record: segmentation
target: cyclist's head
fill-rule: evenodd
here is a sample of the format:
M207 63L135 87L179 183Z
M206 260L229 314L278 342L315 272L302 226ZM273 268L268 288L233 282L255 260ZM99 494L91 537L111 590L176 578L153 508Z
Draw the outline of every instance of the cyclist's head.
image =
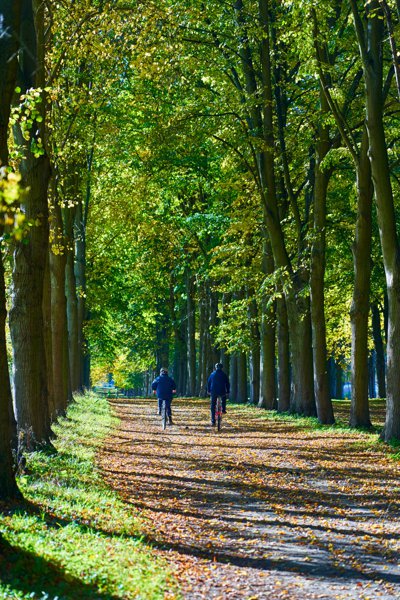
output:
M168 375L168 369L163 367L163 368L160 369L160 375Z
M219 370L223 369L223 364L221 363L216 363L215 366L215 370Z

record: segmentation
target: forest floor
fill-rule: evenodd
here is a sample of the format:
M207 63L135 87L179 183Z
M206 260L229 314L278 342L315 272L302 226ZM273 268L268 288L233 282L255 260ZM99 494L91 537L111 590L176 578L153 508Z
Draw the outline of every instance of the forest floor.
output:
M313 420L280 417L251 407L229 406L220 435L209 424L208 402L196 400L173 400L174 425L162 432L155 401L118 399L111 402L121 425L105 442L98 459L105 481L119 492L123 499L138 510L145 525L144 534L158 556L166 559L174 569L185 599L219 598L226 600L238 598L251 599L400 599L400 462L393 460L393 449L378 442L376 434L360 433L337 427L318 427ZM346 403L338 403L339 414L345 421ZM377 404L374 419L379 421L381 413Z

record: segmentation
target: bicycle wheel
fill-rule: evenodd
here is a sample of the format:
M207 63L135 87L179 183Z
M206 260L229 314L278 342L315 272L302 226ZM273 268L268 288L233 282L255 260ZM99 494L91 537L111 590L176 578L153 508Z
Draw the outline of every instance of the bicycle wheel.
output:
M219 398L217 399L216 410L216 416L217 430L219 433L221 429L222 419L222 403L221 398Z
M167 407L166 402L164 399L162 402L161 415L162 413L162 427L164 431L166 429L167 421Z

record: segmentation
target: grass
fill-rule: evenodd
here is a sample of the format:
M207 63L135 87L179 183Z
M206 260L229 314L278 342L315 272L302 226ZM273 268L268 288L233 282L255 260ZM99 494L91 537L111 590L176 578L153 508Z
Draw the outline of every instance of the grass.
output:
M36 452L27 457L27 473L19 478L19 485L25 499L24 505L4 507L0 514L0 598L37 599L43 600L136 598L141 599L178 598L175 583L167 564L154 556L141 534L142 523L137 514L119 499L118 495L104 484L95 464L95 455L102 441L119 422L111 415L106 399L87 394L78 398L69 408L67 418L61 419L55 427L57 453Z
M394 440L388 444L382 441L379 436L383 428L385 417L385 400L379 399L370 399L370 410L372 425L372 429L354 429L349 426L350 404L350 400L333 400L334 410L336 422L332 425L322 425L316 417L306 417L286 412L280 413L275 410L261 410L250 404L246 405L240 404L231 404L229 409L233 408L236 411L246 413L259 418L274 421L280 421L289 423L313 436L313 432L318 433L322 431L332 431L345 436L357 437L357 441L351 441L354 448L374 450L388 453L393 460L400 461L400 442Z

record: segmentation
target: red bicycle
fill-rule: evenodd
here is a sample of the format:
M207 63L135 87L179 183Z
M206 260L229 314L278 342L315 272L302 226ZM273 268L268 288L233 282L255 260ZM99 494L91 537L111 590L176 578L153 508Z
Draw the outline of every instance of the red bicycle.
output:
M222 423L222 416L223 412L222 405L222 398L221 396L217 396L216 402L215 415L215 420L217 428L217 431L220 432Z

